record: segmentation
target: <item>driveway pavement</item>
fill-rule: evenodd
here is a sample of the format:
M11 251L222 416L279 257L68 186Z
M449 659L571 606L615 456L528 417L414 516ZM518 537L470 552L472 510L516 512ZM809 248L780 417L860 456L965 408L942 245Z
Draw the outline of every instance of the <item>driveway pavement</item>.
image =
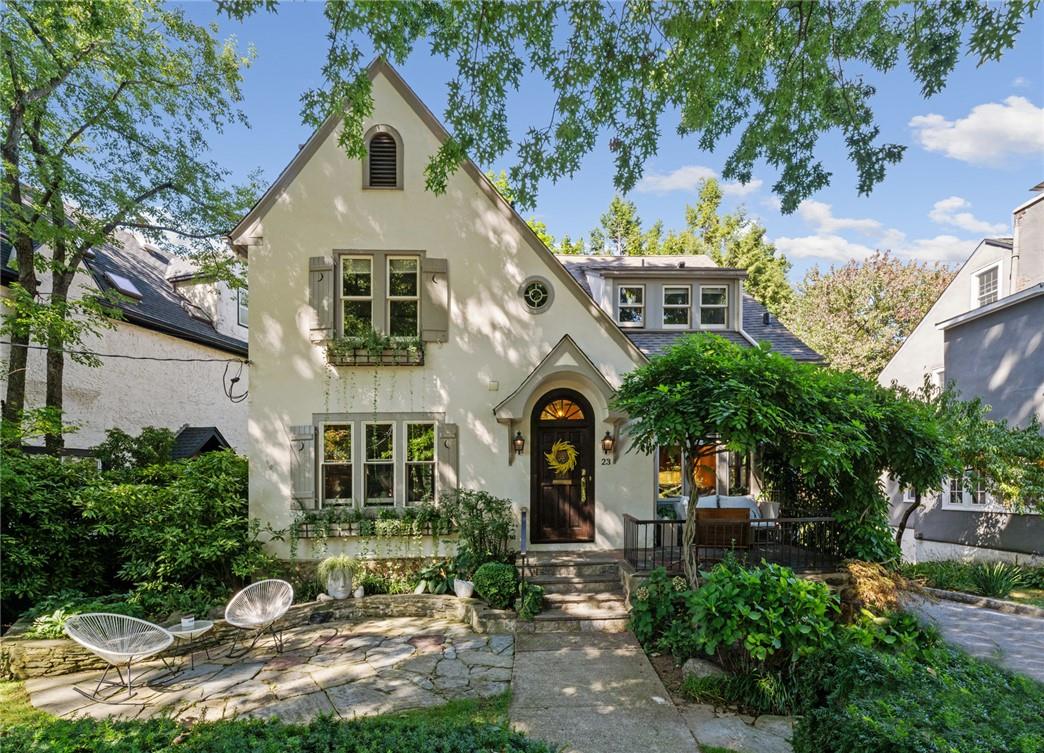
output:
M1029 616L1009 614L986 608L946 600L932 601L917 598L910 601L908 606L923 618L937 626L945 640L958 646L970 654L996 663L1006 668L1044 682L1044 619Z

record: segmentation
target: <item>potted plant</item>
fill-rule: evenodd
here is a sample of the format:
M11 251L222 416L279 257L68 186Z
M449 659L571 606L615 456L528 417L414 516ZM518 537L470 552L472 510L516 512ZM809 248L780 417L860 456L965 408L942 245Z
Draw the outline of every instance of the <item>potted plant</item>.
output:
M472 598L474 591L473 575L478 563L476 555L468 547L460 547L454 560L454 567L455 575L453 583L454 593L460 598Z
M328 594L334 599L345 599L352 593L353 577L359 566L358 560L348 555L335 555L324 559L317 568L317 577L321 585L325 584Z

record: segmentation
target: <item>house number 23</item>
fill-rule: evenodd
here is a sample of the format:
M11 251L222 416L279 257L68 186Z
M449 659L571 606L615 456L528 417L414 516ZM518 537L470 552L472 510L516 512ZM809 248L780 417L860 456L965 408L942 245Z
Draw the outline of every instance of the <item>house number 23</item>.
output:
M612 459L607 457L605 457L601 459L601 465L606 466L612 465Z

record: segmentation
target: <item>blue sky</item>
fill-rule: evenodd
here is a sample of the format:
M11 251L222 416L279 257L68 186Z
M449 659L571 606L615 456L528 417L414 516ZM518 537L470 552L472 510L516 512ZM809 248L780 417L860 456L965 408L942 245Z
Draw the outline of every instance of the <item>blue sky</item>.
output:
M1015 48L1000 61L977 68L972 60L962 60L945 91L926 101L903 67L871 81L877 88L875 107L884 140L908 145L905 158L867 198L857 195L855 170L848 163L840 136L831 133L821 141L819 154L833 175L831 186L815 195L791 216L781 215L769 189L777 174L765 164L755 169L753 184L730 187L726 208L743 205L767 227L769 236L794 264L791 277L797 281L812 264L828 265L864 256L876 248L890 248L902 256L929 260L962 261L983 235L1011 235L1011 210L1030 196L1029 188L1044 179L1044 13L1038 13L1021 35ZM306 89L320 84L327 26L320 3L282 4L277 14L259 14L241 23L217 17L210 2L182 5L195 22L217 22L221 33L255 45L258 58L245 75L243 108L252 124L250 130L234 129L212 139L213 157L240 178L259 166L266 180L273 180L310 134L300 119L299 97ZM684 226L684 205L695 200L697 179L720 171L734 140L728 140L714 153L699 151L693 139L675 135L676 118L671 114L663 124L660 152L646 164L646 178L630 195L646 225L660 218L668 228ZM611 157L604 139L573 180L542 184L535 215L556 235L583 236L595 225L613 195ZM443 114L452 67L446 60L430 57L423 43L399 71L437 116ZM541 81L530 79L510 101L509 117L514 133L547 117L548 87ZM511 154L500 164L488 166L497 169L511 165Z

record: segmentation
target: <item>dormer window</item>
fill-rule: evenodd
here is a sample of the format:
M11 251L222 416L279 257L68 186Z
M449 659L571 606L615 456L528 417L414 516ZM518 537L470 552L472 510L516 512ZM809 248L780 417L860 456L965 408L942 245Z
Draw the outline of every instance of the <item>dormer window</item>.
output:
M618 289L618 298L617 321L620 326L639 328L644 327L644 299L645 287L641 285L620 285Z
M386 124L372 127L366 137L367 154L364 166L364 187L374 189L402 189L402 142L396 131Z
M972 292L972 307L980 307L995 302L1000 296L1000 262L976 273L973 277Z
M722 328L726 326L728 302L728 286L700 286L700 325L705 328Z
M690 325L690 314L691 310L690 289L688 285L681 286L665 285L663 289L663 328L668 329L688 329Z

